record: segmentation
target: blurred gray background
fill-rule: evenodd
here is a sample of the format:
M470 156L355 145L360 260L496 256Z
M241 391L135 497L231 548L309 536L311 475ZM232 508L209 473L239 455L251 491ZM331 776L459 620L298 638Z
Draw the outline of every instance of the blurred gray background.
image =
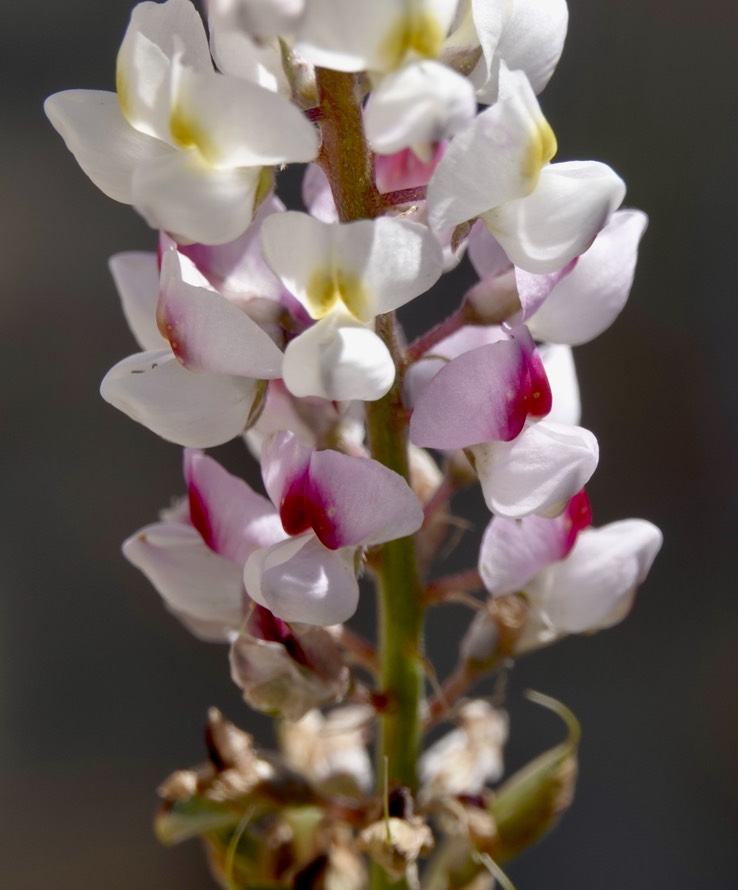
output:
M584 730L578 799L555 833L509 868L518 888L725 890L738 887L738 706L737 486L738 388L735 381L738 76L738 6L729 0L572 0L568 48L541 104L559 139L559 159L592 158L609 162L629 183L628 204L646 209L651 218L630 303L611 331L576 352L587 426L600 438L601 463L590 489L597 524L630 516L646 517L664 528L665 547L627 622L596 637L572 639L517 664L507 681L514 728L508 758L512 769L561 737L557 720L521 699L528 686L563 699L579 714ZM229 681L225 649L196 642L165 612L155 592L119 555L120 542L181 492L180 453L102 402L96 388L109 366L134 350L105 261L120 249L153 249L154 237L131 209L110 202L89 183L41 113L42 98L53 91L76 87L112 89L116 52L129 16L129 0L3 3L0 33L0 161L2 504L0 630L0 851L0 884L4 889L105 887L111 890L197 890L211 886L197 843L164 851L151 834L156 784L170 771L202 759L201 728L207 706L215 704L269 742L268 724L253 719ZM444 615L431 627L430 650L449 666L456 640ZM249 472L244 454L234 446L224 453L230 467ZM467 560L476 537L471 533L453 564Z

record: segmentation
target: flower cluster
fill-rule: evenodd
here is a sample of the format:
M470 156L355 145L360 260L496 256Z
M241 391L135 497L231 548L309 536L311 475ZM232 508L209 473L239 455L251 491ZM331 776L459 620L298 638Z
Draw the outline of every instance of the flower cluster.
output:
M501 777L507 717L482 699L463 701L472 684L515 657L566 636L610 627L625 616L661 545L660 531L647 521L632 519L593 529L585 487L598 464L598 440L583 426L572 347L592 340L615 320L628 299L646 216L621 208L626 186L610 166L594 161L554 162L557 141L537 101L561 56L569 14L564 0L209 0L206 28L190 0L136 5L117 58L116 92L73 90L49 97L45 111L84 171L106 195L133 206L158 234L156 252L116 254L110 264L125 316L141 350L116 364L101 382L105 400L184 451L185 497L124 543L124 556L147 576L170 609L197 637L229 644L232 675L250 706L281 717L282 754L275 761L214 711L209 724L211 764L167 780L158 831L168 841L201 834L222 886L364 888L369 880L362 853L378 862L380 877L434 889L490 886L498 865L546 830L571 794L577 731L573 716L555 703L571 734L520 783L514 776L494 795L488 785ZM452 676L426 700L422 628L425 608L460 599L474 609ZM449 531L451 496L477 482L491 515L475 568L440 578L436 556ZM428 291L446 272L469 260L479 278L450 317L407 344L394 312L415 299L434 312ZM346 625L358 606L361 576L377 580L383 625L379 650ZM260 465L265 497L202 451L239 437ZM375 716L382 721L387 794L377 797L366 750ZM288 209L276 193L284 164L304 163L303 209ZM443 718L458 725L419 758L421 735ZM426 870L419 867L441 833L448 837Z

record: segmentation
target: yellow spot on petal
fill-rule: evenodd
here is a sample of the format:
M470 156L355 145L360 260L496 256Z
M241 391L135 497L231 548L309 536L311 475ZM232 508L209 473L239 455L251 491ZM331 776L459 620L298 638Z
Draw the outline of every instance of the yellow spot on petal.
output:
M183 149L196 149L205 160L213 164L218 162L217 152L208 135L203 129L193 118L189 116L181 105L175 105L171 112L169 124L172 139L176 145Z
M123 115L128 119L130 119L130 102L126 83L123 75L121 66L119 64L116 71L116 88L119 104Z
M307 291L308 310L311 316L317 320L324 317L341 303L353 316L362 321L368 321L371 317L371 313L367 314L367 298L359 279L355 276L340 269L332 270L322 269L313 274L308 284Z
M418 0L410 0L406 11L395 23L380 47L380 52L385 61L388 71L397 68L409 59L438 57L445 37L440 24L433 14L424 8Z
M527 153L523 162L523 175L526 179L531 181L532 187L535 187L541 168L553 158L557 150L557 141L552 129L542 115L535 123L532 131Z

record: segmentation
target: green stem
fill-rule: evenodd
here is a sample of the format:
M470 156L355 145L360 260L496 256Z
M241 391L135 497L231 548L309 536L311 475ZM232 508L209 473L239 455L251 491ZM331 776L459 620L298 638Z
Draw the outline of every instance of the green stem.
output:
M420 710L424 673L422 659L422 642L424 603L418 571L414 539L407 537L383 544L376 563L380 609L380 667L383 689L387 697L387 707L382 719L380 758L382 765L386 756L390 787L404 785L415 791L417 786L416 765L421 733ZM366 405L370 446L374 458L409 480L406 413L401 396L401 385L398 378L386 397ZM386 315L376 319L377 332L396 355L392 315Z
M404 786L417 790L417 760L422 732L420 709L423 692L422 637L424 609L414 541L410 536L382 545L373 562L377 577L379 608L380 681L385 704L382 712L377 775L381 788L386 767L389 787ZM374 217L382 213L382 201L374 182L373 157L365 138L358 79L353 75L318 68L316 77L322 116L321 122L322 146L319 161L329 180L341 222ZM397 380L387 395L366 405L368 433L372 457L409 480L407 448L407 414L402 401L399 368L401 360L395 337L394 315L387 314L376 319L376 331L388 347L398 367ZM405 881L393 884L381 868L374 867L372 879L373 890L391 886L397 890L407 886Z
M422 654L424 603L418 570L415 542L410 536L383 544L373 563L377 577L379 608L379 643L381 687L385 697L385 708L382 712L377 767L378 776L387 774L389 787L408 786L414 793L417 789L417 761L422 734L420 714L424 683L424 674ZM369 440L373 457L409 480L406 412L402 401L400 384L398 379L384 398L366 405ZM376 319L377 331L396 357L393 316L385 315ZM406 882L391 883L383 869L374 866L371 890L383 890L390 887L399 890L407 886Z

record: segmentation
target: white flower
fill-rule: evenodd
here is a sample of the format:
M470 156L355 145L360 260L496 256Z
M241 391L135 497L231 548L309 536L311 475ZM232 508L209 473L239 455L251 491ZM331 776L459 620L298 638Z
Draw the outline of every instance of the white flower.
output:
M191 447L211 447L228 441L243 432L259 391L259 380L274 379L281 374L282 354L266 332L238 306L214 290L192 262L170 245L163 253L160 279L155 254L121 254L111 259L111 267L131 329L144 351L120 361L106 375L101 384L101 394L106 401L167 440Z
M436 232L480 216L515 265L529 272L555 272L587 249L624 197L625 187L621 179L607 166L596 162L579 161L549 164L556 151L556 142L553 132L542 114L531 86L523 72L509 71L502 65L500 73L500 97L495 104L477 116L465 129L455 136L439 163L428 189L429 221Z
M317 396L334 400L377 400L389 390L395 377L395 365L383 341L368 326L377 315L395 310L428 289L442 273L442 252L427 227L401 219L385 218L342 224L325 224L303 213L288 212L267 218L262 226L262 246L265 259L287 289L296 297L317 323L289 343L285 352L283 376L287 388L296 396Z
M313 160L319 146L316 132L296 107L283 97L246 80L214 72L203 24L189 0L168 0L163 4L144 2L135 8L118 56L117 93L83 90L60 92L46 99L45 111L88 176L106 195L135 207L152 227L163 229L184 240L213 244L231 241L245 230L252 219L264 165Z
M365 122L367 137L373 149L381 154L391 154L411 146L419 158L427 162L432 158L435 143L456 133L472 120L476 112L476 103L473 89L468 80L447 67L435 61L425 60L403 67L400 71L386 76L371 93L365 110Z
M308 5L298 35L296 51L313 64L339 71L354 72L362 71L385 72L395 70L410 61L437 57L455 13L458 0L335 0L312 0Z
M581 492L570 501L562 515L552 520L532 515L517 521L495 516L485 531L479 556L479 572L491 596L502 596L517 591L523 592L530 605L532 619L520 645L524 649L543 644L563 634L577 633L610 627L623 619L629 610L637 588L645 579L662 543L662 535L658 528L646 520L632 519L615 522L598 529L590 528L591 513L585 493Z

